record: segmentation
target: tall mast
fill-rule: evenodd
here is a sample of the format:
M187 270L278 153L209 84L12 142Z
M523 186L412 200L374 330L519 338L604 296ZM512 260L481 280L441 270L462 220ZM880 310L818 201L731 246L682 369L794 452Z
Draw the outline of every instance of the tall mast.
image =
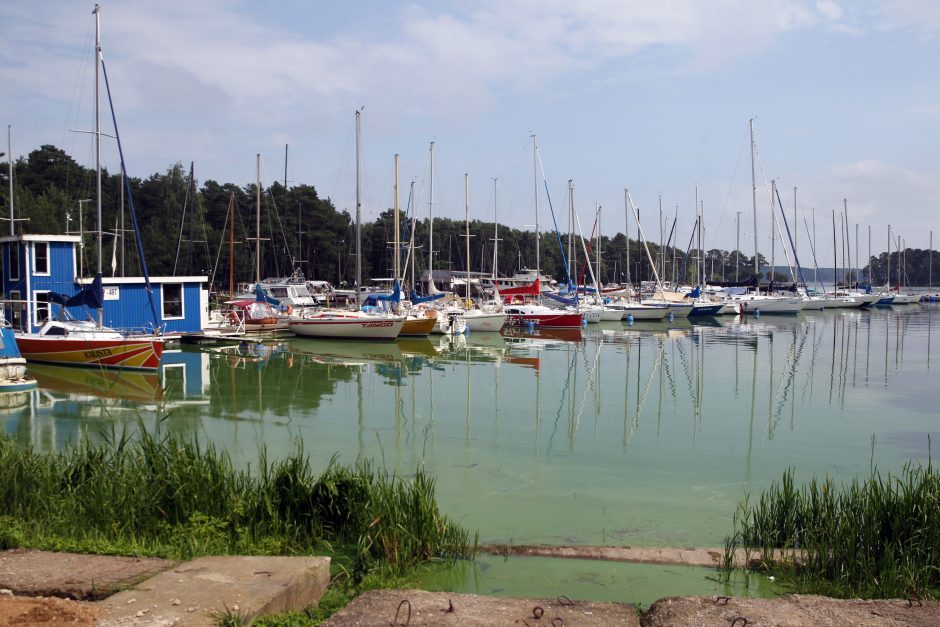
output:
M775 270L775 252L776 230L776 212L772 203L771 207L772 220L771 239L771 259L769 275L769 280L772 285L773 281ZM776 198L776 181L772 179L772 187L771 198L773 204L773 198Z
M235 295L234 284L234 217L235 197L233 192L230 193L229 208L229 249L229 296L233 299Z
M833 257L834 261L833 272L834 292L838 290L838 284L837 280L838 274L837 245L836 241L835 220L834 210L832 210L832 217L833 239Z
M261 236L260 215L261 197L260 166L260 152L256 156L256 282L260 283L261 279Z
M409 205L412 216L409 242L410 250L407 258L410 262L410 269L411 273L410 282L410 286L411 290L415 290L415 270L416 264L415 237L417 214L415 203L415 199L414 190L415 182L413 179L410 184L410 201ZM406 271L409 269L406 266Z
M794 193L794 200L793 217L794 231L793 244L794 258L797 259L798 228L796 228L797 222L797 188L795 185L793 189Z
M845 239L846 259L846 264L843 266L850 268L845 278L846 287L848 287L848 282L854 270L852 267L851 242L849 228L849 222L847 212L847 199L843 198L843 213L845 225Z
M469 307L471 291L470 290L471 273L470 268L470 241L469 218L469 174L465 172L465 232L466 274L466 281L465 302Z
M574 259L574 182L568 178L568 276L570 277L574 274L573 270L575 270Z
M8 173L9 195L9 207L10 229L10 235L11 237L15 235L14 221L15 217L14 215L13 180L13 165L12 142L12 125L8 125Z
M597 231L597 239L596 262L597 268L596 273L598 292L596 297L600 298L599 286L601 279L601 206L597 205L596 211Z
M535 235L536 257L536 278L540 278L540 253L539 230L539 224L538 220L539 216L538 195L538 158L537 139L535 134L532 135L533 145L534 183L534 197L535 219Z
M399 232L400 228L399 219L399 154L394 154L394 174L395 178L394 183L394 227L393 248L394 256L393 263L394 281L398 281L400 267L399 250Z
M735 266L735 282L739 281L740 252L740 222L741 212L737 210L736 215L737 218L736 223L736 243Z
M494 193L494 251L492 271L492 282L495 288L498 274L498 242L499 240L498 235L497 188L498 178L493 177Z
M757 216L756 201L755 152L754 138L753 133L753 117L749 121L751 167L752 181L752 208L754 227L754 245L755 249L754 266L755 277L760 277L759 265Z
M628 285L632 286L631 265L630 251L629 234L629 219L628 196L628 192L625 188L624 193L625 219L626 268L626 276Z
M356 178L355 183L356 209L355 208L356 230L356 297L355 297L357 309L361 310L360 289L362 277L361 268L361 212L360 189L360 121L361 111L356 109L355 116L355 141L356 163L355 174Z
M891 226L889 223L887 228L888 238L887 256L886 267L887 268L886 275L886 283L889 290L891 286L890 276L891 266L891 262L890 255L892 238L891 233Z
M574 212L573 197L573 179L568 179L569 199L569 208L568 253L568 278L574 275L572 264L573 264L573 216Z
M100 26L100 6L96 4L94 11L96 24L95 29L96 42L95 47L95 144L96 179L97 240L97 272L101 272L102 264L102 189L100 153L100 114L99 91L101 51ZM99 319L101 314L99 309Z
M660 276L665 277L665 261L664 238L663 213L662 212L662 195L660 192L658 196L659 212L659 233L660 237L659 240Z
M429 248L429 278L433 283L434 256L433 241L433 195L434 173L434 141L430 141L430 145L429 198L429 240L428 244Z
M10 184L10 237L16 235L16 229L13 228L14 223L13 206L13 124L7 124L7 179Z

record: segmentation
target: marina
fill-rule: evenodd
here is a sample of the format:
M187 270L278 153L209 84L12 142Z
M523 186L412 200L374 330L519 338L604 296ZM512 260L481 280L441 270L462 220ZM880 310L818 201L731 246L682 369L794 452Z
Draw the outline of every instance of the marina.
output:
M167 348L158 376L52 366L36 367L37 389L25 393L25 402L0 412L0 428L20 444L53 451L84 436L94 439L121 429L162 429L215 444L242 466L255 463L263 446L272 459L288 453L302 440L313 468L323 468L334 454L348 463L363 457L406 477L420 468L435 476L440 509L480 535L482 543L617 546L719 547L730 529L736 504L748 494L758 494L790 467L799 481L828 476L840 482L867 475L874 464L883 473L897 471L906 461L929 459L929 436L937 434L932 415L939 306L931 303L862 310L844 309L804 312L794 316L725 317L589 325L582 330L542 329L419 338L378 343L290 338L223 346ZM552 573L539 579L541 595L577 593L579 598L623 600L624 586L637 586L636 600L676 593L676 578L689 593L712 594L719 588L706 569L481 556L472 564L429 575L429 585L463 591L511 595L531 593L534 573ZM750 594L770 594L774 587L753 577Z

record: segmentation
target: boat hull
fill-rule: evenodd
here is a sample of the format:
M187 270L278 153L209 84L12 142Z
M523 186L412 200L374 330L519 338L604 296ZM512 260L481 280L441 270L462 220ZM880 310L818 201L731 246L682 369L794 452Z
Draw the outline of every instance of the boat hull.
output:
M507 318L505 314L499 313L482 313L474 315L469 313L464 316L466 323L466 328L471 332L497 332L506 324Z
M580 313L573 312L543 313L517 312L507 311L506 316L506 326L517 327L525 327L530 324L540 328L580 328L585 317Z
M37 336L23 334L16 337L21 354L29 361L44 363L91 367L117 368L135 370L154 370L158 368L164 347L164 340L156 338L136 338L96 339L75 337Z
M289 324L289 330L299 337L306 338L320 338L353 340L391 341L398 337L405 319L401 318L323 316L296 320L292 320Z
M413 337L426 337L433 331L437 322L436 317L410 317L405 319L399 334L400 336Z

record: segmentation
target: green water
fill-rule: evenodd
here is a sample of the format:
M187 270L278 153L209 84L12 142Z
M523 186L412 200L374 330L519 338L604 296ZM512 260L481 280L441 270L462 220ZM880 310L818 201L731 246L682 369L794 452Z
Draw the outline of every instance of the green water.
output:
M271 459L303 442L314 467L323 467L334 453L348 463L362 455L408 476L421 466L437 478L438 501L443 511L479 533L483 543L720 547L739 499L759 492L791 466L798 480L828 474L841 481L868 473L873 462L882 472L897 470L907 459L927 460L929 433L936 433L936 368L931 349L938 341L938 305L913 305L868 311L839 311L740 319L589 325L581 338L484 334L377 345L294 339L262 345L167 352L160 377L115 377L92 371L50 367L34 368L41 389L8 401L0 414L0 429L45 451L81 436L143 425L193 436L225 448L238 463L253 464L262 445ZM650 595L622 582L646 580L643 590L677 589L717 593L709 571L619 564L485 557L468 572L430 572L426 584L465 590L534 595L543 570L553 582L541 596L557 594L602 599L614 588L626 602ZM752 582L737 592L765 593Z

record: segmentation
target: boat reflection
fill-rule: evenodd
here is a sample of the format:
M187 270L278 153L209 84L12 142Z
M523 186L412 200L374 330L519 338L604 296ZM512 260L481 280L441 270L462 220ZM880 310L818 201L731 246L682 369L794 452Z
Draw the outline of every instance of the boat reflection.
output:
M128 372L112 369L98 369L42 364L30 364L30 372L37 380L41 388L50 394L67 395L72 399L85 398L92 400L103 399L141 403L150 403L161 402L163 395L163 389L158 373L138 371Z
M499 332L503 337L507 338L543 340L547 340L569 342L581 342L584 338L584 331L580 328L540 328L536 327L531 330L518 327L505 327Z

